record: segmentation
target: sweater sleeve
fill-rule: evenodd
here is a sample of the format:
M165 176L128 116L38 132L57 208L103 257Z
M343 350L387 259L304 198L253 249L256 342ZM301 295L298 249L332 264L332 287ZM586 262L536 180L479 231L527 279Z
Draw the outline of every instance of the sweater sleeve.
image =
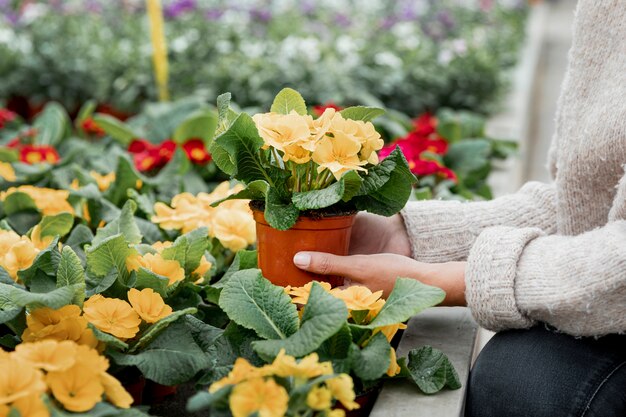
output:
M476 320L484 327L496 331L505 329L529 327L537 321L548 323L562 331L577 336L598 336L606 334L626 332L626 220L617 220L597 229L575 236L552 235L547 237L539 228L529 228L493 227L486 230L479 236L469 255L466 273L466 299Z
M529 182L523 186L518 193L501 197L494 200L483 202L431 201L411 202L401 212L411 244L413 259L425 262L441 262L465 260L478 235L486 228L494 226L536 227L552 235L556 230L556 195L554 183L549 185L536 182Z

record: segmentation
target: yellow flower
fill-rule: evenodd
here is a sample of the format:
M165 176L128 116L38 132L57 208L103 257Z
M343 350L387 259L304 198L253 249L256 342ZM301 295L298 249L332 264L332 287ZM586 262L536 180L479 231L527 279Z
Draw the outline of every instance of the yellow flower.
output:
M358 155L362 145L354 138L339 131L334 133L334 138L326 136L320 140L312 156L313 161L319 165L317 169L319 174L325 169L329 170L338 181L344 173L351 170L356 170L367 171L361 166L367 163L360 160Z
M234 417L247 417L257 411L260 417L283 417L287 411L289 396L286 390L272 379L265 380L261 378L255 378L238 384L234 387L229 399L230 409Z
M41 238L41 229L38 223L31 231L30 239L33 244L37 249L42 250L48 247L55 237L52 236L48 236Z
M33 342L41 340L51 339L59 341L68 340L75 341L80 344L87 345L94 348L98 343L85 318L80 316L81 312L80 308L75 305L68 305L56 310L46 307L33 310L26 316L27 327L22 335L23 342Z
M332 393L333 397L337 399L346 409L351 410L359 408L359 404L354 401L356 397L354 391L353 382L349 375L345 374L340 374L338 376L325 381L325 383Z
M358 311L369 310L376 307L383 292L382 290L373 293L367 287L361 286L352 286L345 289L336 288L331 290L331 294L345 302L347 307L349 310Z
M84 317L101 331L111 334L119 338L127 339L135 336L139 330L141 320L139 316L127 302L119 299L109 298L103 297L99 295L94 295L85 302L83 307Z
M4 357L0 362L0 368L3 372L0 372L0 404L9 404L21 398L28 397L31 395L39 395L46 391L46 385L43 379L43 373L32 365L20 358L14 357Z
M257 368L250 364L246 359L239 357L236 360L232 369L227 376L213 383L209 388L209 392L213 393L226 386L230 385L234 385L251 378L255 378L265 376L270 372L270 367Z
M29 396L21 398L15 401L12 405L12 407L19 411L21 417L50 417L50 412L41 398L41 394L37 393L38 394L32 394Z
M32 264L39 251L39 250L28 237L24 236L20 237L12 231L3 231L0 235L0 247L4 250L0 255L0 264L7 272L13 280L18 281L18 271L29 268Z
M43 215L54 215L63 212L68 212L74 215L74 210L67 200L70 194L70 192L66 190L58 190L27 185L9 188L6 192L1 195L0 199L4 200L8 196L14 192L21 192L30 196L34 201L36 206Z
M293 297L292 299L292 303L297 304L307 304L308 300L313 283L316 282L322 286L327 292L331 292L331 285L327 282L322 281L322 282L315 281L311 281L302 287L297 287L293 288L285 289L286 293Z
M99 373L93 371L88 367L84 367L79 364L77 364L66 370L58 372L49 372L46 377L46 381L54 396L67 410L75 412L84 412L90 410L101 400L104 390L102 383L98 377Z
M399 329L406 329L407 327L408 326L403 323L395 323L397 324L393 324L377 328L373 331L373 335L379 332L382 332L386 337L389 342L391 342L391 341Z
M162 241L157 241L152 244L152 247L160 253L165 249L171 247L173 243L174 242L169 241L161 242Z
M307 379L323 375L328 375L333 373L332 363L328 362L319 362L319 358L317 354L313 353L303 358L298 363L294 357L285 354L285 350L281 349L271 366L273 373L278 376L285 377L290 377L292 376L296 378Z
M207 212L194 196L188 193L183 193L174 197L171 203L171 207L158 201L154 206L155 215L151 218L152 222L156 223L162 228L168 230L180 230L184 233L191 231L204 226L207 220Z
M400 373L402 368L398 365L397 360L395 349L392 347L390 351L390 365L386 373L388 376L392 377Z
M311 136L310 147L305 146L308 150L313 151L315 150L315 145L319 139L321 139L329 130L331 126L333 120L336 116L336 111L332 108L327 108L320 117L314 120L311 118L309 118L309 125L311 132ZM336 117L342 117L340 115Z
M11 164L7 162L0 162L0 178L11 182L16 181L16 177L15 172Z
M131 395L127 392L119 381L108 373L104 372L100 374L100 381L104 389L105 396L111 403L120 408L128 408L133 404L133 399Z
M164 260L160 254L152 254L148 253L139 257L129 257L126 262L127 268L130 270L137 270L141 267L143 267L158 275L168 278L170 286L178 281L184 280L185 276L185 272L177 260Z
M213 216L212 221L212 228L214 235L224 247L234 252L244 249L249 245L256 241L256 224L250 212L248 211L234 210L219 206Z
M284 152L283 159L285 162L292 161L297 164L305 164L311 160L311 151L307 150L302 146L298 144L293 144L284 146Z
M361 159L371 164L378 164L379 161L377 153L384 146L384 142L380 135L376 130L374 126L371 122L358 121L354 121L358 129L358 137L362 146L360 154Z
M32 343L22 343L15 348L14 357L20 358L38 368L48 371L62 371L74 365L77 351L77 345L72 341L63 341L59 342L55 340L45 340Z
M133 288L128 291L128 298L130 303L133 308L145 322L150 323L156 323L156 322L172 313L172 308L166 304L160 295L149 288L144 289L140 291Z
M315 410L325 410L330 408L332 399L332 394L330 390L326 387L320 386L316 386L311 389L307 395L306 404L311 408Z
M236 184L231 188L229 181L224 181L217 186L211 193L200 193L197 195L197 199L203 206L208 212L215 208L210 205L229 196L237 193L244 189L244 186L241 184ZM231 202L244 202L247 206L248 200L235 200Z
M268 149L270 146L280 151L284 151L286 146L297 144L304 144L311 140L311 131L309 127L309 122L310 116L304 116L297 114L294 110L291 113L286 115L273 113L257 114L252 117L256 125L260 135L264 141L263 149Z
M330 410L327 415L327 417L345 417L346 415L344 410L342 409L333 409L335 410Z
M193 273L201 276L202 277L212 268L213 264L205 258L204 254L200 259L200 263L198 266L193 272Z
M90 174L91 177L94 178L100 191L106 191L115 180L116 176L115 172L111 172L107 174L102 175L95 171L91 171Z

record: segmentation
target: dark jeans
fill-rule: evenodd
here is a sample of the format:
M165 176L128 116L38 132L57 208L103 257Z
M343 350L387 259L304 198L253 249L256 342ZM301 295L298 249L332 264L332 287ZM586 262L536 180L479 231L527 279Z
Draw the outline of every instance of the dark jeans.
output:
M626 417L626 335L611 335L600 338L576 338L549 330L542 324L529 330L512 330L496 334L479 355L470 374L465 417Z

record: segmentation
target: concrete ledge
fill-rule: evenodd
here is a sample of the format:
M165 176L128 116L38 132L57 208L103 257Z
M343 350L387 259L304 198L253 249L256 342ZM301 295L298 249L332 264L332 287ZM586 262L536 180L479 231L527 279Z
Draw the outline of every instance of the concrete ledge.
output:
M477 326L467 308L457 307L436 307L427 310L414 317L410 321L397 350L398 357L405 357L410 350L427 344L443 351L449 358L457 371L464 386L458 390L445 390L433 395L422 394L416 386L406 381L389 381L385 384L369 417L407 417L411 416L445 417L462 416L465 397L465 385L469 374L470 364L476 336Z

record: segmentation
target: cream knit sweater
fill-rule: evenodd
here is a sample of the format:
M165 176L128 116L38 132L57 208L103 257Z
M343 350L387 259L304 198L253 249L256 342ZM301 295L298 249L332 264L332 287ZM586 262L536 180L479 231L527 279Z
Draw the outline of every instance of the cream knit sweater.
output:
M577 8L572 49L569 58L569 65L559 101L556 130L549 159L554 182L548 185L534 182L526 183L518 193L486 202L467 203L436 201L409 203L402 213L411 242L414 259L429 262L467 260L466 278L466 300L475 318L483 327L494 330L529 327L538 321L548 323L567 333L584 336L626 332L626 0L580 0Z

